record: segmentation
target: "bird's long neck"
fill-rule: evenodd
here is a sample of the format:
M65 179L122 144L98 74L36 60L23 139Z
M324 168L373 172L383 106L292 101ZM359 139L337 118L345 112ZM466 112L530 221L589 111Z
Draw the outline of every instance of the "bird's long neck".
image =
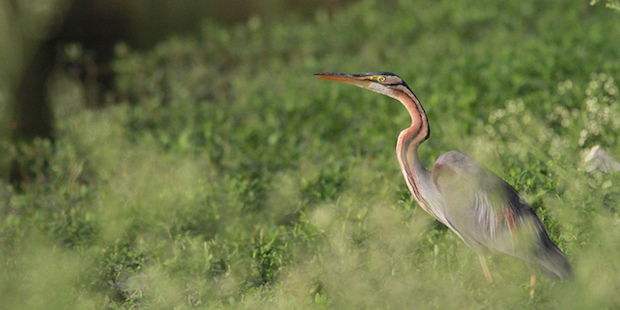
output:
M402 131L398 138L396 152L402 172L408 187L420 205L425 209L425 199L421 188L422 184L427 184L431 182L430 172L425 169L418 156L417 147L428 138L430 134L430 130L426 114L421 104L413 92L407 87L399 89L401 90L393 96L405 106L411 117L412 123L410 127Z

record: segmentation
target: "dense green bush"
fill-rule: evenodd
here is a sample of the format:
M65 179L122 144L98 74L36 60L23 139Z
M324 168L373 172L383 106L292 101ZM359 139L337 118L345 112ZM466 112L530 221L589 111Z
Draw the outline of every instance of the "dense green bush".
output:
M149 51L137 53L120 44L114 64L117 103L97 110L83 108L85 95L78 83L59 75L51 93L57 113L58 141L53 147L45 140L21 148L33 154L31 166L37 178L20 192L0 183L0 308L241 308L523 308L619 308L620 233L618 174L589 173L582 161L583 153L598 143L619 160L620 107L617 80L620 69L620 16L601 5L566 1L401 1L362 1L344 11L331 15L319 10L310 22L287 17L266 26L258 17L229 29L206 22L199 37L174 37ZM489 262L496 283L486 284L474 252L415 205L403 181L393 152L398 132L408 125L408 115L399 103L368 91L315 79L311 74L324 71L359 72L390 70L404 78L424 103L433 134L420 148L420 155L429 169L439 154L455 148L468 153L513 185L532 205L574 265L577 278L569 283L555 283L543 278L537 283L535 299L528 299L528 269L515 259L494 255Z

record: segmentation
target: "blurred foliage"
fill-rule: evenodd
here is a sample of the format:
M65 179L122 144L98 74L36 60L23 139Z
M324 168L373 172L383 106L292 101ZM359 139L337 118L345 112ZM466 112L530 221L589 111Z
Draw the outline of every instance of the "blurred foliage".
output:
M117 103L100 109L87 109L85 89L66 75L58 75L50 92L56 111L58 137L54 146L42 139L22 149L35 180L18 193L7 184L0 183L0 308L91 308L130 309L153 308L244 308L248 309L335 308L619 308L619 204L618 174L589 173L582 162L582 154L597 143L620 160L617 138L620 130L617 77L620 72L619 20L615 12L586 2L550 1L497 2L489 1L444 2L403 0L395 2L362 1L337 14L318 11L310 22L285 17L269 23L258 18L228 28L206 21L197 37L174 37L145 52L132 51L127 45L117 45L114 65ZM441 152L460 148L512 184L532 205L575 266L576 280L557 284L543 278L537 283L535 299L529 300L528 269L512 257L492 256L489 261L496 285L486 284L475 254L453 234L420 210L407 192L393 152L398 132L408 125L408 115L399 103L370 92L313 78L315 71L362 72L378 70L392 71L402 76L419 96L428 114L432 135L419 151L428 168Z
M5 179L9 176L9 166L13 155L7 155L15 152L20 147L10 143L11 134L16 130L18 124L14 123L11 116L17 108L13 105L14 97L13 91L17 88L25 66L30 60L42 38L54 28L55 22L64 11L69 1L63 0L34 0L30 1L16 0L0 0L0 104L0 154L4 154L0 159L0 178Z
M620 11L620 1L616 0L608 0L606 1L605 2L605 6L613 10ZM591 0L589 4L594 5L602 1L599 0Z

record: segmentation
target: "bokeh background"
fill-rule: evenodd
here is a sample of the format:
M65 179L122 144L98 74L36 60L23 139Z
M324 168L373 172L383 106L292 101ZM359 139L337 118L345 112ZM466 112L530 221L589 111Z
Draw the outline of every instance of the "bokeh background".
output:
M204 1L0 0L0 309L168 309L262 309L330 308L341 309L465 308L620 308L620 195L617 173L584 162L584 156L596 144L619 161L620 108L617 80L620 73L620 4L616 1L430 1L424 0L362 1ZM420 155L428 169L439 155L454 148L467 153L510 183L528 200L575 268L575 280L556 284L540 275L534 299L529 299L529 270L511 257L491 256L489 262L495 283L486 283L474 252L447 229L420 210L405 186L394 153L397 134L410 123L400 103L367 91L314 79L313 72L345 72L392 71L404 78L422 102L430 120L431 138L420 147Z

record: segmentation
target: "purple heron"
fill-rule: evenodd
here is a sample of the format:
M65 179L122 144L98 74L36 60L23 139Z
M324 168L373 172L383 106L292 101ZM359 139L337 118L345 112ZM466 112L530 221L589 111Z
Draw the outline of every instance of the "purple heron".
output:
M404 179L410 191L421 208L453 231L470 247L477 252L486 280L493 282L485 258L486 253L503 253L522 259L529 267L538 264L543 273L553 280L563 280L572 278L573 274L572 267L563 253L549 237L543 224L534 211L511 185L463 153L456 151L447 152L438 158L431 173L424 167L418 156L418 146L429 138L430 131L426 114L420 102L416 96L399 76L388 72L372 72L364 74L327 73L314 74L320 78L355 85L393 98L401 102L410 114L412 122L411 126L399 133L397 142L396 153ZM535 273L530 278L531 287L535 282ZM529 295L533 296L533 288Z

